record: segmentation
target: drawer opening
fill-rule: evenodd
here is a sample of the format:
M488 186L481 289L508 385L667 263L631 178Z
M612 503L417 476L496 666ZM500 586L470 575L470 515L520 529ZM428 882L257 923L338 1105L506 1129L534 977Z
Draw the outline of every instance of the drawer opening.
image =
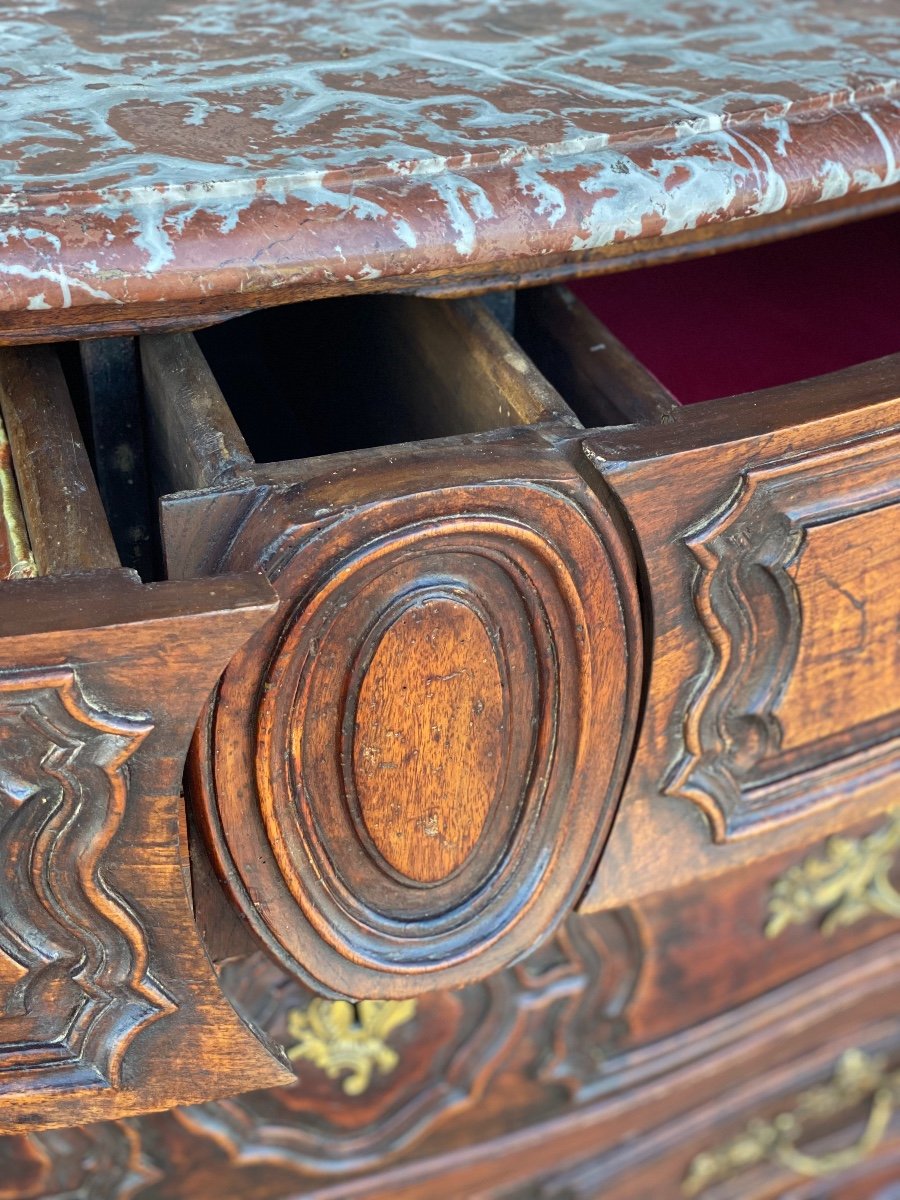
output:
M400 297L365 297L312 302L260 312L197 333L196 341L255 461L274 462L552 421L579 427L574 415L485 306L477 301L437 301Z
M566 286L552 286L520 292L516 304L515 333L519 342L553 386L557 388L586 427L640 423L664 423L672 420L680 405L677 399L584 303Z
M900 351L900 214L892 214L765 245L577 281L570 290L682 404L755 391L825 374ZM576 400L559 384L564 395L577 408Z

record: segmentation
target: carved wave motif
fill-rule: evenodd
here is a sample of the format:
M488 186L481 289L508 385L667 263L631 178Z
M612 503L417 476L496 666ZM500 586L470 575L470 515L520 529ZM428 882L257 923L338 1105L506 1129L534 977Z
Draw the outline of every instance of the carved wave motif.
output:
M706 639L706 662L697 679L690 681L684 703L683 750L664 783L665 793L691 801L704 812L716 842L752 833L759 825L787 819L829 795L827 786L814 793L812 770L843 771L847 781L867 768L864 749L857 758L827 740L808 747L808 760L802 772L783 751L785 714L779 710L795 671L804 635L816 618L805 609L795 578L813 530L832 521L856 517L896 503L900 481L896 479L897 439L883 435L745 471L733 492L703 524L685 534L683 542L697 563L693 589L694 606ZM875 745L887 765L896 760L896 729L878 735L881 745Z
M694 585L694 605L709 641L707 665L689 702L684 723L685 754L671 775L665 791L690 799L702 808L717 840L725 840L739 819L743 781L758 763L781 747L782 728L775 712L798 653L801 625L799 596L788 570L802 547L803 531L780 512L762 475L744 475L733 498L709 523L685 541L700 566Z
M46 1071L56 1083L68 1086L117 1086L123 1054L139 1031L174 1007L149 970L146 936L134 911L103 875L104 855L122 820L128 788L128 762L153 727L144 720L101 712L84 696L71 669L9 673L0 677L0 855L7 881L0 931L0 952L17 967L3 994L0 1021L0 1091L16 1090L20 1071L34 1084L35 1072Z

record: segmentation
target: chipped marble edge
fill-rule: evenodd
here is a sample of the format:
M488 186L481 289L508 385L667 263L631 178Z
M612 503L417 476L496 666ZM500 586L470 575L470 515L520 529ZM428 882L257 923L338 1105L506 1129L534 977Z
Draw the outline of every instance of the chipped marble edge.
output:
M193 299L295 285L325 285L421 274L515 258L580 253L644 237L683 233L702 226L827 201L900 184L900 84L897 80L839 104L808 101L792 112L790 104L748 120L709 118L675 128L671 138L613 141L597 136L557 145L516 149L481 160L474 156L383 164L363 172L318 170L205 183L109 189L93 193L0 195L0 312L41 311L76 307ZM852 151L839 162L827 152L833 141ZM90 241L90 250L78 255L77 245ZM815 145L791 149L797 138Z

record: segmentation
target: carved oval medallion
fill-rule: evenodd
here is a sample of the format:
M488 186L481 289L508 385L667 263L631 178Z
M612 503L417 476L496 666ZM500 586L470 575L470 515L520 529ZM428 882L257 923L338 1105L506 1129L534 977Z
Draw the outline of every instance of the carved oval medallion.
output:
M503 683L489 633L471 607L451 595L433 592L404 603L385 628L378 631L377 645L364 669L350 731L353 782L363 822L376 848L393 868L413 880L430 883L447 877L463 864L479 840L497 790L505 723Z
M310 525L301 515L316 501L300 489L269 496L246 520L224 566L235 569L263 563L284 604L266 632L233 659L198 734L192 776L219 877L259 939L284 966L317 990L353 997L404 997L486 976L533 949L570 911L595 865L608 830L633 731L640 674L637 604L627 553L606 513L580 477L556 457L550 462L551 483L521 481L547 468L548 454L515 450L502 469L472 452L471 481L385 498L376 473L365 481L377 498Z

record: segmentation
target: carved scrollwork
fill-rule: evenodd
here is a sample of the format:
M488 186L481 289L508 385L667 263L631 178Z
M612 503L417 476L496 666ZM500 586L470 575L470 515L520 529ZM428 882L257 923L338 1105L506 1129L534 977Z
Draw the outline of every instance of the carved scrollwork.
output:
M337 1178L386 1161L432 1136L446 1121L478 1122L482 1099L499 1074L511 1069L521 1084L527 1078L543 1114L561 1109L568 1096L588 1097L601 1082L607 1060L612 1070L627 1030L628 1006L642 971L645 947L637 920L625 911L570 918L551 940L518 966L458 991L430 993L416 1001L376 1002L364 1021L353 1019L351 1005L315 997L262 953L228 963L222 970L227 990L253 1024L290 1048L309 1030L309 1022L296 1020L313 1009L326 1018L344 1004L338 1024L316 1024L317 1053L292 1055L298 1081L294 1086L267 1089L156 1115L0 1140L0 1177L16 1179L16 1200L29 1200L77 1192L119 1200L183 1183L185 1195L249 1192L259 1171L309 1187L311 1176ZM372 1039L369 1049L387 1046L397 1057L388 1070L373 1069L367 1087L346 1091L347 1070L326 1071L314 1058L333 1065L354 1040Z
M896 440L883 437L871 443L855 444L746 471L722 506L683 539L697 564L693 588L694 605L705 639L705 663L697 679L691 681L684 708L683 751L665 781L665 793L692 801L703 811L717 842L750 832L756 824L786 817L809 801L791 789L777 786L784 731L778 708L789 685L803 637L804 607L794 577L806 544L807 532L818 524L850 516L895 501L900 483L885 486L896 461Z
M103 875L103 856L121 821L126 800L128 761L153 727L143 719L100 712L81 691L73 670L40 670L0 674L0 857L8 865L0 934L3 991L0 1031L0 1091L16 1091L20 1074L33 1087L37 1072L66 1087L117 1086L122 1055L138 1032L174 1007L150 972L145 934L130 905Z
M349 997L400 998L485 975L530 950L569 910L605 838L634 715L636 626L618 567L593 519L582 500L537 484L497 483L404 496L344 515L317 530L294 528L256 554L284 600L278 619L228 669L199 734L193 775L219 876L270 953L312 987ZM248 543L255 532L250 519L240 533Z
M146 1193L146 1189L163 1181L164 1172L152 1162L143 1140L139 1121L119 1120L53 1130L37 1134L2 1137L0 1141L0 1200L70 1200L78 1195L94 1200L135 1200Z
M779 749L783 732L775 711L798 653L800 633L800 605L796 588L788 570L800 551L803 533L776 507L777 496L762 473L744 476L733 500L708 524L686 541L699 565L694 588L695 608L710 642L710 662L689 703L684 728L685 754L666 787L670 794L681 795L699 804L709 819L717 839L723 840L740 820L743 781L760 761Z
M602 1083L605 1062L612 1060L627 1034L628 1008L644 964L644 943L636 920L627 910L570 918L545 945L516 967L457 991L431 993L415 1001L371 1002L370 1019L352 1020L352 1005L313 997L263 956L226 969L230 992L249 1018L290 1047L297 1044L298 1027L307 1048L310 1021L297 1022L296 1013L330 1016L342 1005L338 1027L317 1022L314 1052L292 1055L298 1085L179 1110L173 1117L193 1138L216 1143L234 1164L250 1165L259 1161L318 1174L380 1161L427 1134L450 1112L472 1110L512 1055L532 1046L527 1071L545 1090L547 1112L562 1103L561 1095L586 1096ZM386 1070L371 1070L367 1086L346 1093L347 1070L324 1071L322 1063L338 1065L328 1046L353 1053L365 1042L369 1051L386 1046L396 1055Z

